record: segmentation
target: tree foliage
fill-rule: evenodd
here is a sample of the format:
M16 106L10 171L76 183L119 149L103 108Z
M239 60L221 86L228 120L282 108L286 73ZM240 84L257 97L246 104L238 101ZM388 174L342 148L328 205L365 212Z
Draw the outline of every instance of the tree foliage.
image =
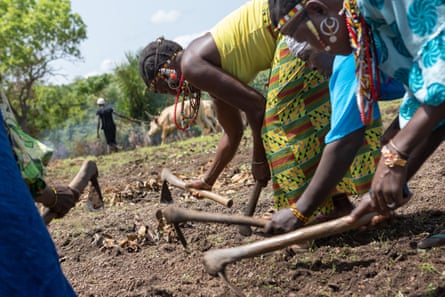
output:
M172 97L167 95L155 94L151 92L146 88L145 84L141 78L138 69L139 54L126 53L126 61L120 65L115 69L116 81L122 93L124 100L120 102L117 107L132 117L140 119L148 119L147 112L150 114L157 114L164 107L172 103L173 101Z
M126 61L116 67L113 73L78 79L67 85L47 85L44 80L57 72L51 65L55 60L76 60L82 58L79 46L81 42L87 38L86 26L80 16L71 11L71 0L0 0L0 83L10 100L18 121L23 130L42 140L47 140L56 146L56 150L74 150L87 152L89 143L94 147L96 122L97 98L104 97L115 110L136 119L149 120L148 114L159 114L164 107L174 102L174 96L151 93L138 74L138 53L125 53ZM138 129L144 133L146 127L132 126L134 123L125 122L125 132L119 133L120 141L124 142L128 135ZM263 71L251 85L264 94L268 73ZM210 97L203 92L203 99Z
M86 38L86 26L79 15L71 11L71 0L0 0L0 58L0 81L6 85L6 92L12 103L13 108L19 122L24 130L27 131L27 118L34 98L33 87L35 83L54 73L50 62L60 59L80 59L81 55L79 48L80 42Z
M53 130L68 125L77 125L85 122L89 122L94 118L97 107L96 103L97 97L114 98L111 89L113 75L109 74L102 74L104 75L95 76L77 80L69 85L49 86L38 84L35 87L35 100L33 100L31 107L29 123L32 130L41 131Z
M117 111L132 118L149 121L145 111L153 115L158 114L166 106L174 103L174 96L157 94L150 92L138 74L136 55L129 53L126 61L114 69L112 73L85 78L81 78L68 85L61 85L57 86L37 84L35 88L35 95L36 99L31 106L30 119L30 125L36 136L54 147L60 156L76 155L72 152L84 153L96 142L95 133L97 119L96 114L97 108L96 101L98 97L103 97ZM132 133L142 133L147 128L118 117L117 121L118 127L117 136L120 144L124 144L128 135ZM250 85L265 95L267 88L266 84L268 80L269 71L262 71ZM211 99L207 92L203 92L202 99ZM144 138L143 134L137 137Z

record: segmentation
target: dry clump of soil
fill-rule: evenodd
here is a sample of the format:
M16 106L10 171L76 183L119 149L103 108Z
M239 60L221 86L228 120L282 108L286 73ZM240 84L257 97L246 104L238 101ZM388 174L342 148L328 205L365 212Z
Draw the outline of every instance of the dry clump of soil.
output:
M216 136L203 143L180 142L173 145L164 145L151 150L141 149L96 158L100 173L99 179L105 198L105 209L95 212L86 212L84 203L88 190L80 202L65 218L51 222L49 229L57 247L65 274L80 297L137 297L160 296L165 297L194 296L211 297L236 295L220 278L209 275L203 263L203 255L210 250L244 245L265 238L256 233L249 237L240 236L237 226L220 224L189 222L180 226L188 243L187 250L179 242L172 228L161 226L156 217L156 211L167 206L160 202L161 184L160 171L165 167L185 180L201 175L212 158L218 137ZM355 231L314 241L309 250L292 253L284 249L253 258L240 260L225 267L229 281L247 296L339 296L376 297L385 296L406 297L422 297L445 296L445 250L439 248L421 252L415 247L418 241L445 228L445 207L444 203L445 181L445 146L441 146L409 184L415 196L407 206L399 210L393 220L373 230ZM249 173L251 147L250 139L245 138L235 158L224 172L213 190L222 195L233 199L233 206L228 208L206 199L197 199L177 188L169 186L175 206L216 213L239 214L243 212L254 185ZM272 208L272 190L270 185L261 192L255 216L262 216ZM60 174L60 164L54 161L48 169L49 179L55 183L67 183L69 179ZM72 160L72 166L80 166L82 160Z

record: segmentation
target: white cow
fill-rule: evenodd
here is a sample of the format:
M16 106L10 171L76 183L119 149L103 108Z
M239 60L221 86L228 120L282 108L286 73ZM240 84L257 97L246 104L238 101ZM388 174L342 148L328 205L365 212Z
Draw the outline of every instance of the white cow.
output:
M147 134L151 137L160 132L161 132L161 143L164 144L168 135L177 129L174 117L175 103L162 110L159 116L151 116L150 128ZM219 132L219 125L215 117L215 113L213 109L213 104L211 100L202 100L200 103L199 113L196 119L196 124L201 127L203 133ZM190 101L186 100L184 106L184 116L190 116ZM176 118L178 123L180 123L181 115L181 109L182 103L178 103L176 110Z

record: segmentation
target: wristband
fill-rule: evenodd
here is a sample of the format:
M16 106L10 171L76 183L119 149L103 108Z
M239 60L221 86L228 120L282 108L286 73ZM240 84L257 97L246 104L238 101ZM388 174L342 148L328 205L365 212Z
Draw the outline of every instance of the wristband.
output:
M397 154L405 160L407 160L409 157L409 155L402 152L401 151L398 147L398 146L395 145L392 139L391 139L388 144L397 152Z
M291 208L292 212L296 218L305 224L309 221L309 217L308 217L304 215L297 209L296 204L297 203L295 203L291 205Z
M386 145L384 145L381 150L382 155L384 162L384 164L390 168L392 168L396 166L405 167L407 163L407 160L402 158L397 152L395 153L391 152Z

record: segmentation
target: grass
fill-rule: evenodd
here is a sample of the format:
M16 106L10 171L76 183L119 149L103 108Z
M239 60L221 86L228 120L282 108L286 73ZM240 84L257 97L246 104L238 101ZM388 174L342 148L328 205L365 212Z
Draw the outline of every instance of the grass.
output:
M430 273L439 274L439 273L436 269L433 264L429 263L423 263L420 265L420 269L425 272Z

